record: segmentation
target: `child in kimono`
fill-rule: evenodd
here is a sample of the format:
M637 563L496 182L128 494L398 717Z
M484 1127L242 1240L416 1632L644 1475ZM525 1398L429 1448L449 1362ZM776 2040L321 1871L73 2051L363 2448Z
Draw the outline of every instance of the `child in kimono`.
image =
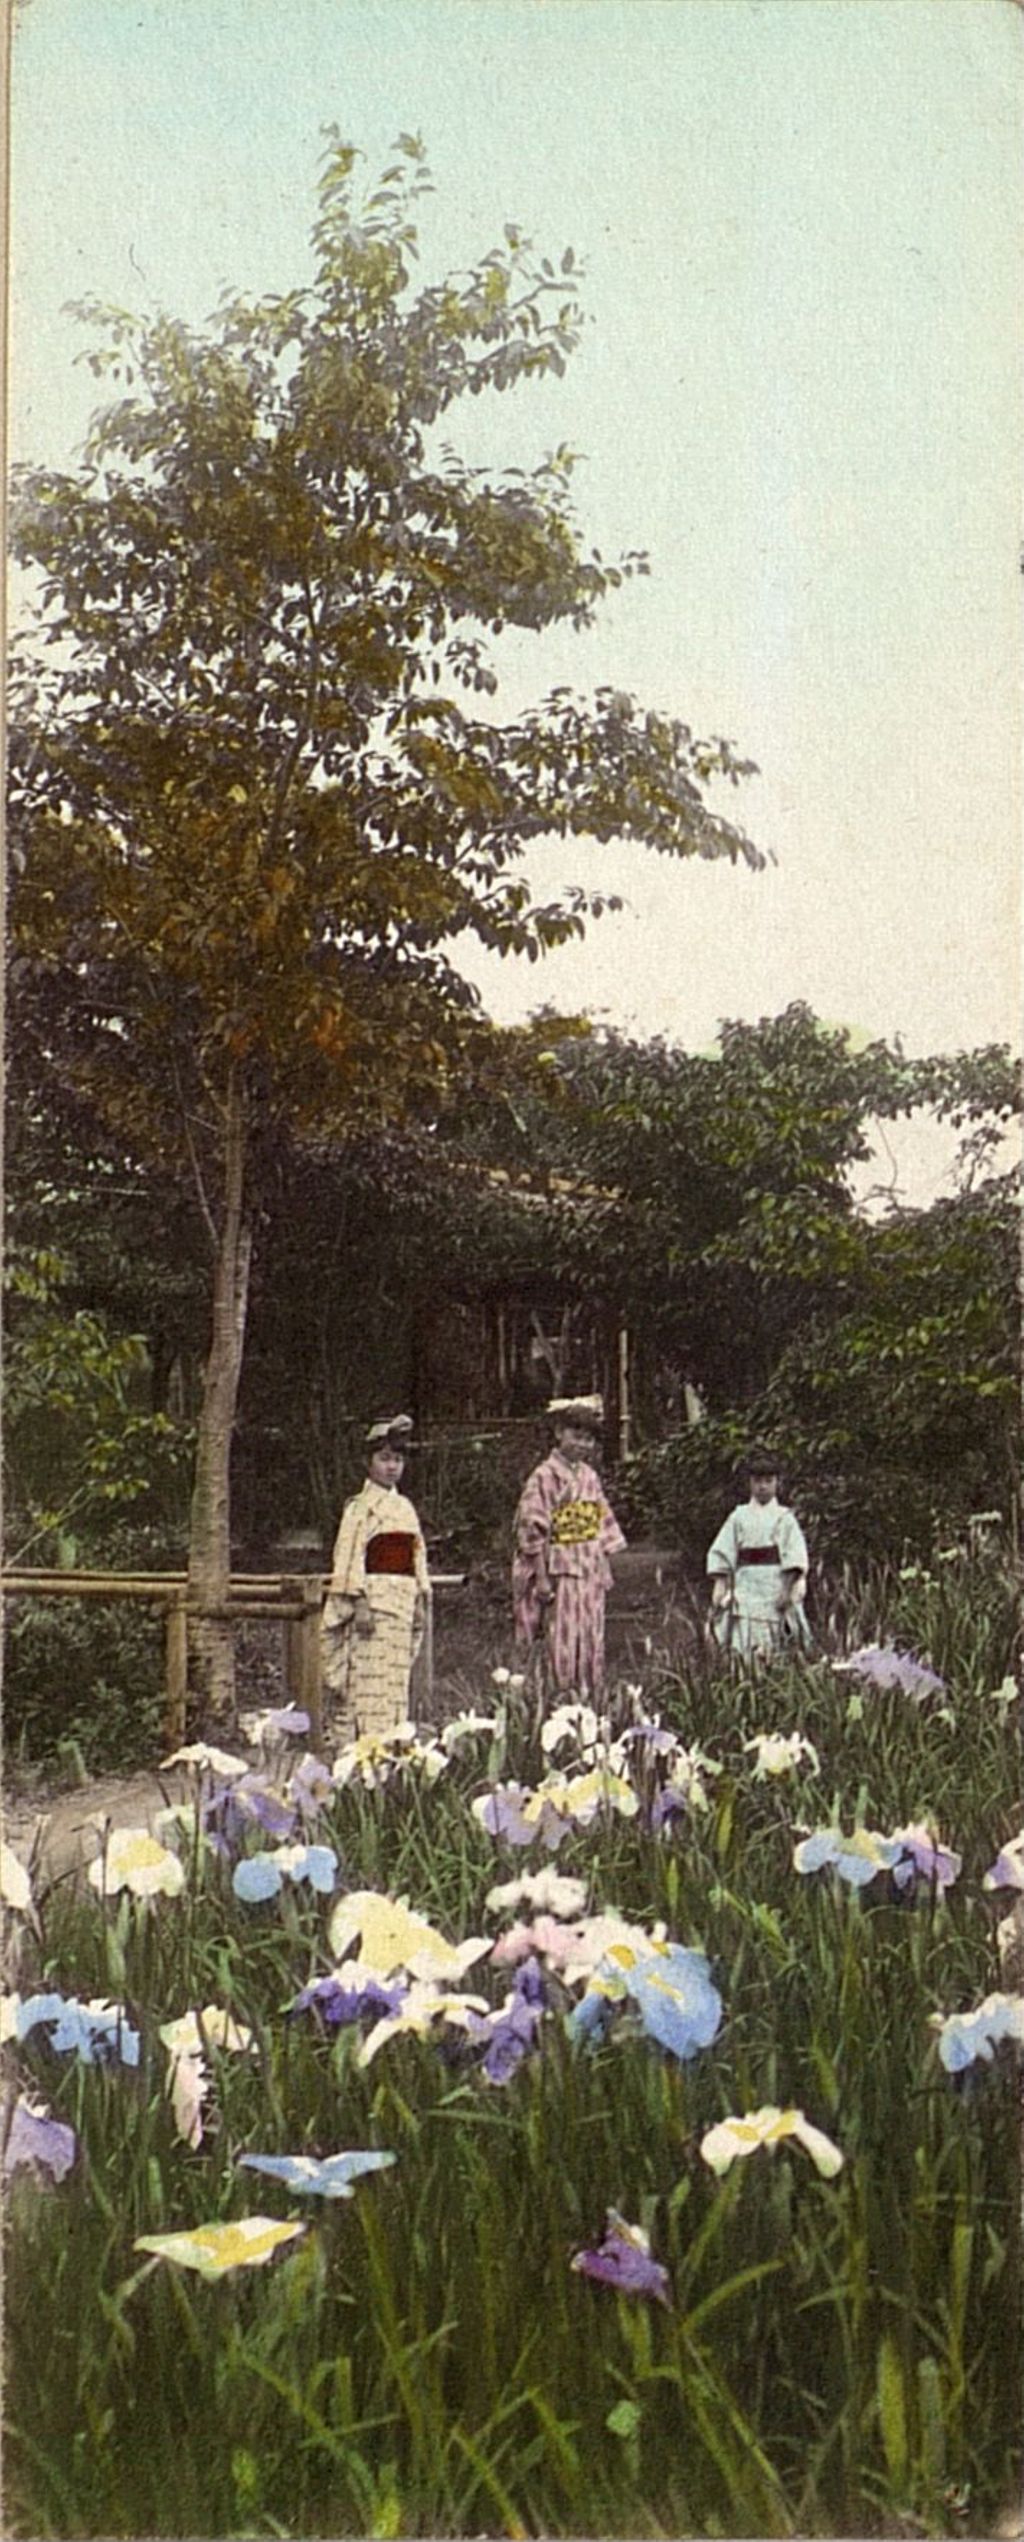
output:
M612 1577L609 1556L625 1545L625 1538L604 1493L600 1477L590 1459L604 1419L600 1396L554 1400L548 1408L554 1429L554 1447L526 1480L516 1512L512 1587L515 1633L521 1648L543 1647L548 1686L560 1695L598 1696L604 1680L605 1599Z
M767 1657L780 1648L784 1638L809 1639L804 1604L809 1556L806 1541L793 1511L778 1500L779 1461L768 1449L754 1449L745 1463L750 1498L733 1509L708 1550L707 1570L711 1580L711 1622L716 1641L722 1649L742 1659Z
M332 1575L323 1618L323 1670L325 1686L338 1702L341 1730L346 1741L364 1735L386 1736L408 1717L410 1674L424 1630L429 1583L425 1546L415 1507L399 1490L412 1423L404 1414L373 1423L367 1434L368 1474L361 1490L345 1505L334 1550Z

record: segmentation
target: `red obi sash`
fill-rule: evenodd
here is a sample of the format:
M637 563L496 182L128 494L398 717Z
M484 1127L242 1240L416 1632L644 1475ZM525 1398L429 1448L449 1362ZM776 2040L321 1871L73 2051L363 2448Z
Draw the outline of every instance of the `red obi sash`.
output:
M779 1548L774 1544L752 1547L743 1547L738 1552L738 1566L778 1566L780 1562Z
M380 1532L368 1542L365 1555L365 1569L368 1575L386 1574L411 1577L415 1577L415 1537L408 1531Z

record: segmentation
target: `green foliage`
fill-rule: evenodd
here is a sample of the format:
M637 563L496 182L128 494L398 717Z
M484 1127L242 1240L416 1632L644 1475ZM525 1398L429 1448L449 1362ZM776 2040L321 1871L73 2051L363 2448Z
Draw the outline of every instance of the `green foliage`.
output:
M18 1598L8 1601L5 1622L4 1679L4 1741L9 1770L59 1771L73 1749L89 1775L128 1772L149 1765L159 1741L164 1701L162 1620L159 1609L130 1604L67 1598L47 1601Z
M764 860L743 832L705 804L708 781L746 773L731 748L604 686L585 704L565 688L505 722L475 706L498 688L491 646L505 627L589 626L602 599L646 562L633 552L610 565L583 547L572 508L572 454L489 478L438 437L460 399L562 373L582 325L573 256L557 270L514 229L470 272L413 290L417 203L428 181L421 145L406 135L378 187L358 198L354 151L331 130L319 187L312 287L255 302L228 295L207 332L88 306L96 378L119 394L96 418L79 472L22 471L13 500L13 548L38 597L37 623L15 658L10 717L12 1006L39 1108L71 1089L91 1142L191 1177L213 1265L212 1339L199 1424L190 1567L198 1597L217 1607L229 1558L229 1469L254 1229L281 1156L300 1133L400 1119L432 1123L445 1096L499 1065L500 1041L451 958L462 936L530 959L580 933L603 899L580 888L539 903L516 869L530 840L631 838L669 855Z
M573 520L564 452L533 475L486 481L447 450L437 462L430 429L457 399L560 369L579 334L575 276L554 276L514 231L471 275L408 295L422 161L401 153L395 180L360 206L353 189L353 153L334 139L320 185L315 288L257 304L227 299L210 333L89 309L108 339L92 366L127 392L97 418L79 477L29 471L15 502L15 548L39 579L45 633L73 651L71 667L38 650L23 666L11 748L18 848L11 928L24 963L71 995L80 1077L101 1110L120 1103L137 1140L148 1124L163 1152L216 1140L209 1110L233 1068L243 1069L250 1105L291 1120L432 1100L469 1029L470 998L443 949L465 930L504 951L538 951L583 928L587 899L537 909L508 871L530 836L632 835L668 852L759 856L738 831L704 808L700 788L715 773L740 774L731 753L605 689L587 711L566 690L512 724L474 721L457 693L495 684L477 633L568 618L581 627L636 556L611 569L583 553Z
M68 1259L51 1250L32 1251L15 1243L9 1250L6 1277L8 1308L4 1374L4 1431L9 1562L74 1564L130 1507L142 1521L168 1505L191 1443L187 1430L164 1413L145 1408L150 1358L142 1335L112 1331L105 1316L78 1301L76 1275Z

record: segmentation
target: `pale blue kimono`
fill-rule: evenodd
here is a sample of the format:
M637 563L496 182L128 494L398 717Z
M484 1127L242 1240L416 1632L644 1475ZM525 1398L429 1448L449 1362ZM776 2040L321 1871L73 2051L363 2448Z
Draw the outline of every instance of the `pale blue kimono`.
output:
M752 1500L735 1506L707 1552L708 1576L729 1578L733 1593L730 1601L715 1610L712 1628L721 1647L740 1657L765 1656L778 1649L784 1635L806 1640L809 1630L801 1607L783 1606L786 1573L807 1572L809 1557L805 1538L794 1512L774 1498L765 1504Z

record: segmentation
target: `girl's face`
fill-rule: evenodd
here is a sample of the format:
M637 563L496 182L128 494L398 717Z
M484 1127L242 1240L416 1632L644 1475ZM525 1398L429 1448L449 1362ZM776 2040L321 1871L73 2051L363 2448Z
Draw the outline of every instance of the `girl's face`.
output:
M750 1495L753 1500L764 1505L776 1497L779 1477L775 1472L762 1472L750 1476Z
M372 1450L369 1460L369 1474L372 1481L385 1488L394 1488L400 1480L404 1469L404 1458L400 1450L386 1442Z
M563 1423L556 1432L556 1445L561 1454L570 1462L582 1461L594 1453L594 1441L589 1431L584 1426L573 1423Z

